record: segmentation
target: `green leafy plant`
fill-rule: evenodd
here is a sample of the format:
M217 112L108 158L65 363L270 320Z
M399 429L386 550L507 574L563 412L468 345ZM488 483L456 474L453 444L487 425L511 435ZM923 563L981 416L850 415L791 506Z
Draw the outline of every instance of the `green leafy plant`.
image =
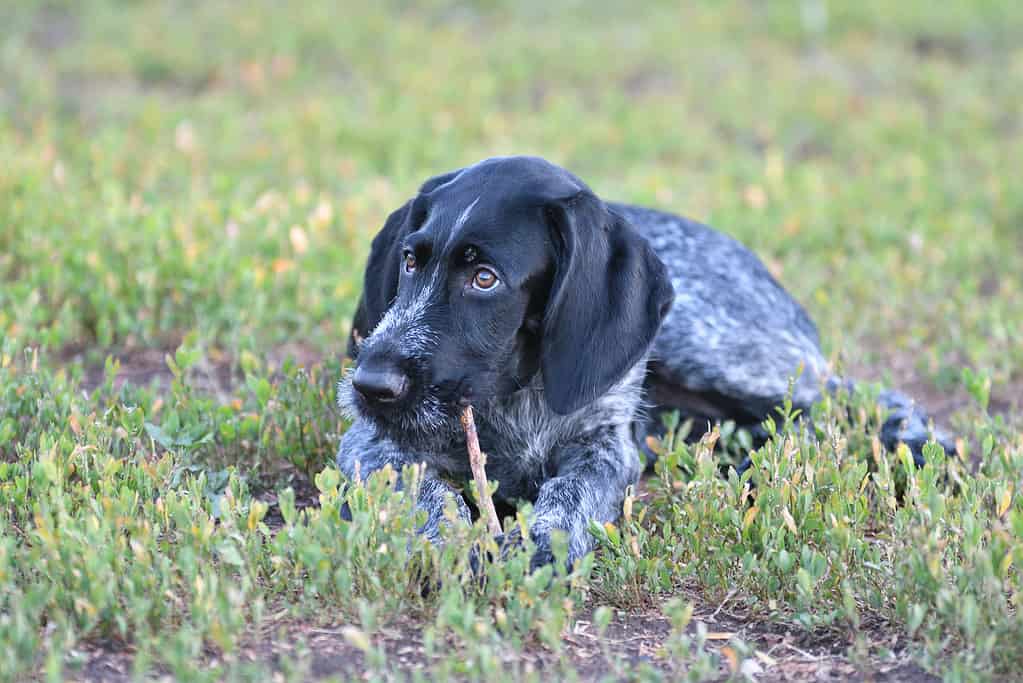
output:
M801 657L853 675L926 670L953 680L1000 680L1020 670L1023 446L1020 417L1023 322L1018 176L1022 17L1014 0L942 3L653 3L640 12L616 3L365 3L359 7L312 0L298 13L280 3L166 3L89 0L0 6L0 474L0 680L83 678L108 663L142 679L304 681L324 672L344 677L517 680L622 678L636 680L784 677ZM787 405L765 422L763 444L736 423L711 427L671 415L651 473L632 491L618 523L592 527L599 550L571 571L528 572L530 542L474 575L469 553L493 547L481 526L452 525L441 547L420 540L412 498L390 486L401 477L413 492L418 472L384 472L350 488L331 463L346 422L335 407L335 389L372 235L425 178L494 153L540 153L580 174L602 197L654 206L705 220L752 247L812 314L839 375L885 381L826 398L800 417ZM905 452L885 453L876 437L884 418L872 400L881 385L905 387L960 436L958 457L928 446L922 469ZM528 528L528 505L505 524ZM748 454L755 465L740 477L733 469Z

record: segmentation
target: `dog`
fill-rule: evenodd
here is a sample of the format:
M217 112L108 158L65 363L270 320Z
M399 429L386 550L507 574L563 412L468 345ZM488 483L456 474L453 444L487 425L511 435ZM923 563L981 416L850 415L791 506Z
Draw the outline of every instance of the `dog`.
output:
M474 407L488 478L498 482L498 500L533 502L530 534L535 544L534 567L551 562L551 532L566 534L570 564L593 548L589 524L617 521L626 492L642 474L640 451L647 435L659 433L661 413L676 410L700 423L728 420L754 428L790 395L795 406L806 410L827 391L852 384L829 375L814 322L750 251L733 239L697 222L657 210L603 201L577 176L538 157L497 157L427 180L412 199L391 214L373 242L347 349L355 364L339 385L338 402L354 421L342 437L336 463L352 482L386 466L426 465L416 504L428 515L419 533L440 543L446 502L453 499L461 521L472 520L467 503L450 483L472 478L459 413L466 403ZM906 442L920 464L924 443L934 437L951 453L951 440L930 430L926 414L900 393L886 390L878 401L890 411L880 436L887 449Z

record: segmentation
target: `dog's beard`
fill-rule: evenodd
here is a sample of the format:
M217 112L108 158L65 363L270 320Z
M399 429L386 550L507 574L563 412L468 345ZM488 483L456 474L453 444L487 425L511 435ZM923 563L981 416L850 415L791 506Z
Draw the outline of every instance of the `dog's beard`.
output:
M507 364L503 354L496 354L482 361L464 359L457 367L473 366L463 378L432 381L428 361L437 351L439 334L424 323L422 313L426 300L425 293L406 306L389 310L377 328L361 346L360 355L373 353L378 344L393 344L405 360L405 371L409 376L412 386L411 395L393 404L382 405L369 403L355 391L352 380L356 366L349 367L338 386L337 403L350 419L364 419L371 423L379 435L389 439L408 452L444 452L455 442L464 439L459 417L463 403L479 404L490 400L498 389L498 379Z

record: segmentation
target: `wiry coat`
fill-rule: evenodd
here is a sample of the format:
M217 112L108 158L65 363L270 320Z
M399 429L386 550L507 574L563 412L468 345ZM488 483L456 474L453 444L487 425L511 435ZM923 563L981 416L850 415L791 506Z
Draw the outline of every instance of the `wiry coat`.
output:
M463 519L470 519L466 504L446 482L470 479L464 439L456 418L459 404L473 404L489 478L499 482L498 498L533 501L535 514L530 531L539 547L535 562L550 561L550 532L557 528L568 535L571 560L592 548L588 523L617 520L626 490L642 474L637 447L647 433L656 432L659 412L672 409L705 422L727 419L754 426L784 400L792 378L803 368L793 389L794 402L805 409L830 381L813 322L752 253L736 241L699 223L651 209L600 202L578 178L537 158L513 157L493 160L427 181L416 198L394 213L374 243L350 347L359 369L340 383L339 402L355 420L342 439L337 464L351 478L383 467L425 462L428 474L417 501L429 514L422 532L438 539L445 500L454 496ZM894 410L882 434L887 446L906 441L917 456L929 435L925 415L902 395L886 391L881 401ZM475 285L479 268L501 276L495 293Z

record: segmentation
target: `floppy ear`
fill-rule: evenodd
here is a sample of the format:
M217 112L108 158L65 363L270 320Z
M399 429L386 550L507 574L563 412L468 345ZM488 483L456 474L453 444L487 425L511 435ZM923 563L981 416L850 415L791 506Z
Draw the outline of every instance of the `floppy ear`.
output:
M623 378L648 349L671 305L675 294L663 264L646 241L620 216L612 211L590 191L584 189L570 198L552 201L547 208L557 249L556 272L544 320L541 361L546 401L557 414L568 414L594 400Z
M400 245L403 239L408 233L408 217L413 200L409 200L401 207L390 214L383 227L373 240L369 257L365 268L363 289L353 321L348 344L348 356L354 359L358 357L358 349L362 339L370 335L390 306L397 293L399 271Z
M460 173L462 169L431 178L421 186L417 197L406 202L402 207L391 213L380 232L374 237L365 271L363 290L353 320L347 348L347 355L353 359L358 357L358 348L362 338L369 336L387 311L397 294L402 240L417 227L422 218L416 216L417 200L453 179Z

